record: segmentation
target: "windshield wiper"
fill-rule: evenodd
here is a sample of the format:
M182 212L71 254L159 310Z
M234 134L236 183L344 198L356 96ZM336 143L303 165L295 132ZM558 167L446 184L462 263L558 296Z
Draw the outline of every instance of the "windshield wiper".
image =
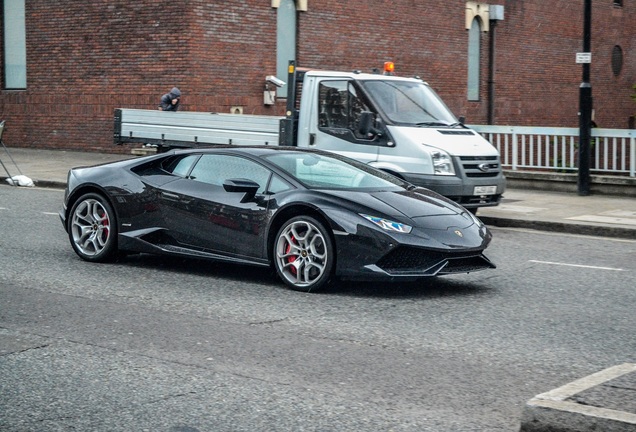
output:
M431 122L422 122L416 123L416 126L421 127L425 127L442 126L446 127L450 126L446 123L444 122L433 121L429 121Z
M457 122L456 122L449 124L445 122L437 121L432 121L428 122L424 122L416 123L416 126L423 127L429 127L440 126L450 128L454 128L459 127L466 128L466 127L463 123Z

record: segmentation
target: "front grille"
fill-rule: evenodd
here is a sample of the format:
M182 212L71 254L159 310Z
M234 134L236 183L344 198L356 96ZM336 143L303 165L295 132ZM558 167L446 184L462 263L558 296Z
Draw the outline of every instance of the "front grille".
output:
M438 131L440 134L447 135L475 135L475 133L471 131L461 130L440 130Z
M438 274L465 273L494 267L480 252L464 252L460 253L446 252L436 252L418 248L402 246L390 252L377 262L377 266L390 274L420 274L432 276Z
M463 169L467 177L476 178L489 178L498 176L501 172L501 165L498 156L463 156L459 158Z

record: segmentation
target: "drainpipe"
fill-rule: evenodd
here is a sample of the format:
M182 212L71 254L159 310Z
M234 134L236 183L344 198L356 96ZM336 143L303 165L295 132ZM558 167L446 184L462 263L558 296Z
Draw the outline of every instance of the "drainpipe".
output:
M500 5L489 5L489 19L490 29L489 52L489 65L488 88L488 115L487 122L490 126L494 124L495 87L495 78L494 80L495 72L495 33L497 21L502 21L504 18L504 6Z
M494 82L495 56L495 38L496 20L490 20L489 66L488 89L488 107L487 124L492 125L494 124L494 103L495 91L494 87L495 81Z

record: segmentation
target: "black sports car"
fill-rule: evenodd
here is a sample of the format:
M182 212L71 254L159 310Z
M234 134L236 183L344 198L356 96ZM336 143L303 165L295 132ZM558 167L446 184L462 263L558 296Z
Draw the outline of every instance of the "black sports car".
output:
M323 287L331 278L409 280L431 276L475 271L495 267L483 254L491 239L491 234L483 223L464 208L427 189L419 188L364 164L329 153L284 147L255 147L219 146L211 148L175 151L91 167L75 168L69 171L61 219L74 250L84 260L97 262L113 260L122 252L166 254L274 267L282 280L292 289L309 292Z

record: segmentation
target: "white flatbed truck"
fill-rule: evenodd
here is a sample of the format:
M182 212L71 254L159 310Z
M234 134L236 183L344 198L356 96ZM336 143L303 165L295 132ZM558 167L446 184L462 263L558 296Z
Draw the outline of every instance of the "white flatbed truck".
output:
M115 144L144 143L164 148L208 146L218 144L245 145L275 145L322 149L344 155L363 162L402 178L416 185L429 188L476 212L477 207L498 205L506 186L498 151L479 134L459 122L428 84L420 79L373 73L322 71L296 68L295 63L290 61L286 116L243 115L196 112L169 112L123 108L115 110L114 139Z

